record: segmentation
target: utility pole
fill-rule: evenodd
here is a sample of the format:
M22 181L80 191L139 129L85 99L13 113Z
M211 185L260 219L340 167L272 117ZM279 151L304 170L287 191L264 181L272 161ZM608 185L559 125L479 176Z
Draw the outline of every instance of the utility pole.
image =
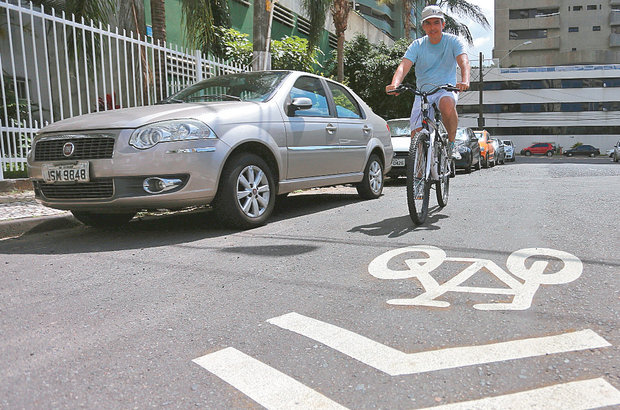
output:
M479 107L478 128L483 129L485 125L485 120L483 114L483 58L483 54L481 51L479 54Z

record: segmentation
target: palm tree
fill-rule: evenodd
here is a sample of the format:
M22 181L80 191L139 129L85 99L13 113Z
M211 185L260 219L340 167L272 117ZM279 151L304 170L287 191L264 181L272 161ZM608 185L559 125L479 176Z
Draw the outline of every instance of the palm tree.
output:
M469 44L473 44L473 40L471 33L466 25L458 21L454 16L466 17L488 29L490 25L479 6L473 4L466 0L429 0L420 2L416 0L377 0L377 4L394 4L398 1L402 3L403 9L403 18L405 31L405 35L408 39L411 29L411 16L413 11L422 11L418 8L428 5L438 5L449 12L445 13L446 24L446 31L464 37Z
M309 37L309 43L308 48L309 52L317 45L324 27L327 10L330 9L336 30L337 42L337 75L338 81L343 81L344 77L344 44L345 40L344 33L347 27L348 21L348 17L351 7L348 0L302 0L302 5L309 15L311 31Z
M186 41L188 46L193 49L199 49L206 53L209 52L219 54L220 47L219 38L216 34L216 27L224 27L229 28L231 25L228 4L227 0L181 0L182 6L182 10L185 20Z

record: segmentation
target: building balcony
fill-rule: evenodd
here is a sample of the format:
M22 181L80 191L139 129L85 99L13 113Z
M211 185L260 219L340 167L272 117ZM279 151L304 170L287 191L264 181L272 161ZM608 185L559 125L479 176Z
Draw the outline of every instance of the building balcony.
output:
M610 47L620 47L620 34L612 33L610 36Z
M610 14L610 25L620 25L620 11L612 11ZM619 4L620 2L620 0L619 0Z
M540 17L525 19L517 19L509 20L509 24L510 30L516 30L539 29L545 29L560 28L560 15L553 15L555 16Z

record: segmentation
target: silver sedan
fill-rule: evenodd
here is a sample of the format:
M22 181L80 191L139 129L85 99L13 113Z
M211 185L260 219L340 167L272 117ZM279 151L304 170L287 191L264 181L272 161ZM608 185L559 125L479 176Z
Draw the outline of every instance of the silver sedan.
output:
M46 206L71 211L77 219L88 225L103 226L126 223L140 210L159 209L179 209L192 206L211 204L222 219L230 225L241 228L251 228L265 223L273 210L276 196L300 189L339 184L355 184L359 195L366 199L378 198L382 192L385 173L390 170L393 151L386 122L378 116L350 89L326 78L302 72L288 71L243 72L198 82L156 105L89 114L54 123L42 129L35 138L28 159L29 176L33 182L37 199Z

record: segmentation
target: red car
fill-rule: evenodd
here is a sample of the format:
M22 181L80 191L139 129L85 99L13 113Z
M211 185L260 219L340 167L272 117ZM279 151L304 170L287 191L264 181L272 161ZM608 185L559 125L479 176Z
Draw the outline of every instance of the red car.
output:
M554 154L555 150L554 146L549 143L535 143L521 150L521 155L529 156L534 155L545 155L550 157Z

